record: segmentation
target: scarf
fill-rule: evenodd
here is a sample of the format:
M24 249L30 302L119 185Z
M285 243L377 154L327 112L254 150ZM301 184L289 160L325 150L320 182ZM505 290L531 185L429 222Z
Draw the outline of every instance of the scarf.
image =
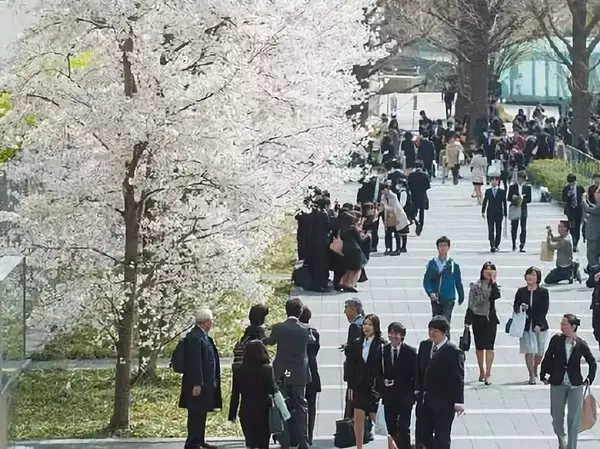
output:
M468 307L475 315L479 315L489 317L490 307L491 285L488 280L481 280L471 285L471 292L469 296L469 303Z

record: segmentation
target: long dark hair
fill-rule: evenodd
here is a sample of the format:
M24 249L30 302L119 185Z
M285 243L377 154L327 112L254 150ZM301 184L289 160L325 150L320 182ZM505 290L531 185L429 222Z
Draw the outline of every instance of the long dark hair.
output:
M375 339L380 340L382 339L382 334L380 320L378 316L374 314L370 314L366 315L363 322L364 324L364 321L369 320L373 326Z
M260 340L251 340L245 344L242 366L252 366L254 367L269 364L269 357L266 348Z

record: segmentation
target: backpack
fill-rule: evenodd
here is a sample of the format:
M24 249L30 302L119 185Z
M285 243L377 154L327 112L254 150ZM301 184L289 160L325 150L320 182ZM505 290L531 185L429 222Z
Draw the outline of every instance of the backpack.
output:
M185 343L187 339L187 335L185 338L179 340L174 351L173 351L170 362L170 368L176 373L183 374L185 370Z
M253 338L249 335L243 335L233 349L233 356L232 367L237 368L242 364L246 344Z

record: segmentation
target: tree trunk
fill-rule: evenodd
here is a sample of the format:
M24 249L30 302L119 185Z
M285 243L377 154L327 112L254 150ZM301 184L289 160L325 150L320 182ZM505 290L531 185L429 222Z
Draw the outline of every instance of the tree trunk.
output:
M480 52L479 54L475 54L473 59L470 64L471 68L470 87L471 93L470 114L468 140L471 141L481 132L483 127L487 127L488 119L488 72L489 74L488 54L484 52Z
M589 60L587 44L588 36L584 28L587 23L587 8L586 1L577 1L572 3L571 10L573 21L573 35L571 60L572 58L571 81L569 84L572 98L573 117L571 125L572 135L576 143L580 134L587 138L589 128L589 123L591 103L592 99L589 90Z
M459 59L456 70L457 76L457 94L455 106L455 119L462 122L466 114L469 113L470 105L470 75L471 71L469 62L461 59Z
M135 189L129 180L134 178L141 157L148 144L143 142L134 145L131 159L128 163L122 184L123 200L124 204L122 213L125 225L125 246L123 262L124 274L124 292L125 300L123 306L116 306L120 312L117 322L117 328L115 390L113 406L113 412L110 422L110 429L115 430L128 430L129 422L132 361L132 349L134 329L136 318L135 308L136 304L137 285L138 256L140 243L139 228L139 206L135 198ZM136 84L128 54L133 51L133 40L130 36L121 43L124 92L125 96L132 97L137 91Z
M131 382L133 334L135 319L135 307L137 283L137 262L139 234L137 215L137 204L134 197L134 190L126 178L123 183L129 186L124 192L125 215L125 246L124 269L124 280L126 300L121 309L121 317L118 321L118 327L117 356L115 382L115 392L112 417L110 423L110 429L115 430L125 430L129 428L130 394Z

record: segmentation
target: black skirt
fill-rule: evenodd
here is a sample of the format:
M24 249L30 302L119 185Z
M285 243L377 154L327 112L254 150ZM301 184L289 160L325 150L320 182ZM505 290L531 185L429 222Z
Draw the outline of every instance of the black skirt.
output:
M473 335L476 350L494 350L495 341L497 332L497 325L491 321L485 316L473 314L471 318Z
M375 386L371 386L364 383L361 383L357 389L353 390L353 399L352 403L353 407L362 410L366 413L376 413L378 408L378 404L381 398Z

